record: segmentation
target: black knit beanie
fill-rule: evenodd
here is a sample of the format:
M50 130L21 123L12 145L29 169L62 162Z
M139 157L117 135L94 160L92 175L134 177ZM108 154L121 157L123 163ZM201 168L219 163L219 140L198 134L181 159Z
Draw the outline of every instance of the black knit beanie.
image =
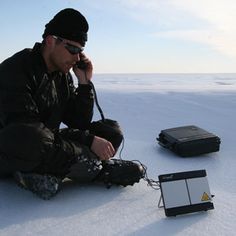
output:
M87 40L87 34L89 27L88 23L86 19L80 12L76 10L71 8L67 8L57 13L51 21L45 25L45 30L43 35L42 36L44 40L47 35L53 35L57 36L73 41L78 42L83 46L84 46Z

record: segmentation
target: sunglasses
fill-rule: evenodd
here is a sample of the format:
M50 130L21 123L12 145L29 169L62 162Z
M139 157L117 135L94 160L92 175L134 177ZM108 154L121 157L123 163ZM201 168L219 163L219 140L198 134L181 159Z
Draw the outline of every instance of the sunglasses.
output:
M66 43L64 39L57 36L53 36L53 38L63 43L64 47L68 50L69 53L73 55L81 53L84 49L85 48L81 48L71 44L67 42Z

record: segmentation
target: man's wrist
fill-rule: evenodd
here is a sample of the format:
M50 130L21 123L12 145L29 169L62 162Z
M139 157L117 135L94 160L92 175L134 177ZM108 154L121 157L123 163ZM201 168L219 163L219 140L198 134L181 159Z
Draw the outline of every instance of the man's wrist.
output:
M78 80L78 83L81 84L88 84L89 83L88 80L87 80L85 75L83 76L76 76Z

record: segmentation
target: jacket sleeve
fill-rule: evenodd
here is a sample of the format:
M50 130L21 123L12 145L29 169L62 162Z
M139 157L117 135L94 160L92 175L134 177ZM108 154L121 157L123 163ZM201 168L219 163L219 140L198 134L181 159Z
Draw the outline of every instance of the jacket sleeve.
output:
M66 109L64 114L63 121L69 128L73 128L83 130L87 130L89 127L92 120L93 114L94 103L94 99L91 85L88 84L84 85L80 85L76 88L74 87L72 78L70 75L69 80L69 94L70 94Z
M5 126L12 123L25 122L39 122L39 112L36 104L32 96L31 86L29 84L27 75L19 68L21 66L12 66L11 63L8 67L8 62L4 62L6 63L0 65L0 122L2 126Z

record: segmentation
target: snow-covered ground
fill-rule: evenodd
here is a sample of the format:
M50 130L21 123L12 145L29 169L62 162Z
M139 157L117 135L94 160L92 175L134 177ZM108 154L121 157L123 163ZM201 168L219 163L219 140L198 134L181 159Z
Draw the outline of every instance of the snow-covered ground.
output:
M211 192L215 196L213 200L215 210L167 218L163 208L158 208L158 202L161 192L148 187L144 180L132 187L113 187L107 190L103 185L87 184L89 185L66 184L61 192L54 198L48 201L44 201L27 191L18 188L12 180L0 180L0 236L53 235L141 235L194 235L198 236L221 235L235 235L236 227L236 147L235 143L236 125L236 74L195 74L187 75L183 74L115 75L94 75L94 82L97 89L98 97L106 117L118 120L123 128L125 136L125 145L122 155L122 159L139 160L148 167L149 178L158 179L158 175L167 173L202 169L206 169ZM155 139L162 129L191 124L199 126L221 137L221 148L219 152L192 158L180 158L159 146ZM99 119L99 115L96 111L94 119Z

